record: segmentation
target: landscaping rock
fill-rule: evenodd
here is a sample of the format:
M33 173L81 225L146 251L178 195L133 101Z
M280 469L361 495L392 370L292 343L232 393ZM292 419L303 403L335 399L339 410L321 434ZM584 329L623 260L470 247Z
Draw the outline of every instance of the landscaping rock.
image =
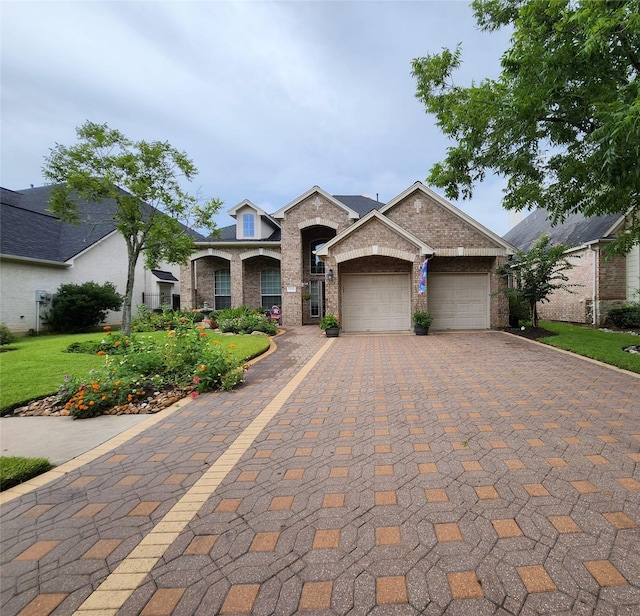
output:
M141 414L154 414L180 400L190 394L194 390L191 388L184 388L157 392L151 396L136 402L109 409L101 414L108 415ZM58 400L58 396L54 395L39 400L33 401L24 406L14 409L13 415L18 417L37 416L67 416L71 414Z

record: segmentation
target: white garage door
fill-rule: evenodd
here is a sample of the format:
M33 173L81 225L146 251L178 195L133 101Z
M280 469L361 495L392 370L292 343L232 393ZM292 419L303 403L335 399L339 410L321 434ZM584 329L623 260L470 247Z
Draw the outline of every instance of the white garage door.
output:
M344 332L378 332L409 331L411 327L410 274L347 274L342 276L342 307L341 324Z
M485 274L430 274L427 280L428 306L433 318L432 329L486 329L490 327L489 312L489 277Z

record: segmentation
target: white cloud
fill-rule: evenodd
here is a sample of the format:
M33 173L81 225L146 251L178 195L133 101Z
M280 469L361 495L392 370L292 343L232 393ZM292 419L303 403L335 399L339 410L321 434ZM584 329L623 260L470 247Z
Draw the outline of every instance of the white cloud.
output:
M462 42L464 61L459 79L467 81L496 75L507 35L478 33L469 5L447 1L396 2L70 2L4 1L2 9L2 186L15 189L43 182L39 168L54 143L72 144L76 128L86 120L106 122L134 139L163 139L190 154L200 171L193 188L225 200L225 211L246 198L272 212L316 184L333 194L367 193L386 202L417 180L424 180L431 165L444 156L447 143L415 97L415 83L410 74L412 59ZM492 180L478 189L475 202L456 204L497 233L504 234L507 216L499 206L500 184Z

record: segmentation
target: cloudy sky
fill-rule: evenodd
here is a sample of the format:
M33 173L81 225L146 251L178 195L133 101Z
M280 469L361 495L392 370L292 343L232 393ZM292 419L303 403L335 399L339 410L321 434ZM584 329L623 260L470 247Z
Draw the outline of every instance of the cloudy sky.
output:
M424 181L432 164L443 158L447 143L415 95L415 81L410 75L412 59L462 43L464 64L456 79L462 84L498 75L500 57L508 45L508 33L484 33L477 30L469 3L455 0L389 1L244 2L190 1L56 1L3 0L1 8L1 185L14 190L43 184L42 161L56 143L73 145L76 127L89 120L115 127L132 139L163 140L188 153L200 171L191 189L224 200L223 213L217 218L220 226L233 223L225 212L246 198L271 213L317 184L331 194L365 194L387 202L417 180ZM473 201L455 204L500 236L508 231L508 215L500 206L502 183L491 179L479 187Z

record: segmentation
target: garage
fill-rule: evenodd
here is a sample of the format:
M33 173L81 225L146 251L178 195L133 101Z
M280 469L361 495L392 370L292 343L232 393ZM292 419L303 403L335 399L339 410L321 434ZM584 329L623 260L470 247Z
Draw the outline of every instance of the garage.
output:
M385 274L346 274L342 276L342 307L341 324L344 332L384 332L407 331L411 330L411 291L409 274L397 273Z
M429 273L427 284L427 291L429 311L433 317L432 329L486 329L490 327L489 315L490 311L489 276L485 274L459 274Z

